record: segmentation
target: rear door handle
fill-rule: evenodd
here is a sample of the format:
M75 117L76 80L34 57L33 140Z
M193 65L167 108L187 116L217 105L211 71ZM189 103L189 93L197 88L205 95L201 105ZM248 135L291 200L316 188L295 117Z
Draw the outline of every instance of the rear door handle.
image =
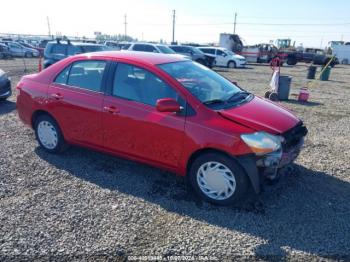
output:
M104 111L109 112L107 113L115 114L119 113L119 111L116 107L112 106L107 106L103 107Z
M52 97L58 100L63 99L63 95L62 95L59 93L55 93L51 94Z

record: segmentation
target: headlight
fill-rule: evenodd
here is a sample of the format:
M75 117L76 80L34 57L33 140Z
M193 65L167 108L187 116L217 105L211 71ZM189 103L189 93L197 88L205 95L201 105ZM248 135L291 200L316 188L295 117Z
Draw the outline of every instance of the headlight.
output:
M278 136L276 136L263 132L255 132L257 133L246 134L242 134L241 137L242 139L250 148L256 155L264 155L278 150L282 147L281 146L282 137Z

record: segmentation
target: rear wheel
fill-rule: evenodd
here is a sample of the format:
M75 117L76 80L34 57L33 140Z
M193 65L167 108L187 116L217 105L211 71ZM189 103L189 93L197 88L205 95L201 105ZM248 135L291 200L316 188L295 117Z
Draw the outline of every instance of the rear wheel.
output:
M228 68L236 68L236 63L233 61L228 62L228 66L227 64Z
M191 184L199 196L206 201L220 205L229 205L239 200L246 194L249 184L248 177L238 163L234 159L219 153L207 153L198 157L191 166L188 174Z
M65 141L61 131L57 123L53 118L48 115L40 115L35 121L34 127L35 131L36 138L42 148L51 153L59 153L63 151L68 147Z

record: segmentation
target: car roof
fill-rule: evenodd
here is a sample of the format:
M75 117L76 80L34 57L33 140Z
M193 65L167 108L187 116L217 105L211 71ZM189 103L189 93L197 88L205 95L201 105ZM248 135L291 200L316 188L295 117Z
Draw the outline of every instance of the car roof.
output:
M100 44L91 43L83 42L72 42L72 40L69 44L67 41L61 41L59 42L55 41L51 41L47 43L50 44L58 44L67 45L71 44L69 45L80 46L103 46Z
M102 57L105 58L118 59L127 60L131 62L140 62L146 64L155 65L176 62L185 61L189 60L179 55L156 53L147 52L131 51L101 51L103 52L84 53L77 56L92 59L96 58L97 59Z

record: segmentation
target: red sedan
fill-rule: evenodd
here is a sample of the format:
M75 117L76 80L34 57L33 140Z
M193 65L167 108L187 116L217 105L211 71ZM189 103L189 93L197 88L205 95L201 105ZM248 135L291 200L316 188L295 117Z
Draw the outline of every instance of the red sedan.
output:
M271 102L247 92L211 70L180 56L135 52L100 52L69 57L53 65L40 73L24 76L18 84L17 108L21 120L33 128L40 146L49 152L57 153L67 148L69 144L78 145L128 158L169 170L180 175L188 177L194 189L203 199L218 204L229 204L245 196L251 186L257 194L260 190L260 182L263 176L273 176L279 168L292 162L298 155L307 131L300 120L289 111Z

